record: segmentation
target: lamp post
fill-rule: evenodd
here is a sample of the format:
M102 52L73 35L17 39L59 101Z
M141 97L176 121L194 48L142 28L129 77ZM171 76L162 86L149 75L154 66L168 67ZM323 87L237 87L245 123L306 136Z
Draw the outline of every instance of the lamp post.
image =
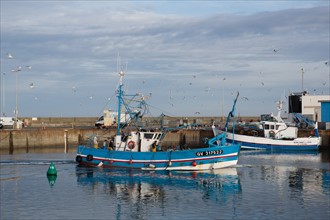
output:
M222 122L224 122L224 81L226 80L225 76L222 81Z
M20 66L15 70L12 71L15 72L16 76L14 77L16 77L15 90L15 111L14 109L15 116L15 120L14 127L17 129L19 129L18 118L18 72L20 72L22 68Z
M0 116L4 116L6 115L5 112L5 78L6 74L5 72L1 74L1 114Z

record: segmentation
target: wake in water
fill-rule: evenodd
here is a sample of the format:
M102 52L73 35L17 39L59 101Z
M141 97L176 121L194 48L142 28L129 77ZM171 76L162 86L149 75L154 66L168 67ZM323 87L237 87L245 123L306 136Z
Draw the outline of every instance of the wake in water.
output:
M77 163L72 159L62 160L44 159L42 160L1 160L0 162L0 166L13 165L48 165L52 162L56 164L73 164Z

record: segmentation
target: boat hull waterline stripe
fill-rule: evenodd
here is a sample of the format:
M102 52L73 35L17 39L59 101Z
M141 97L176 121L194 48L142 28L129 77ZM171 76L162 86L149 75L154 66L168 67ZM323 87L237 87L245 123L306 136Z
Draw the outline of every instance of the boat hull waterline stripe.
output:
M314 150L319 148L319 145L317 144L312 144L296 145L292 145L274 144L259 144L249 142L234 140L234 144L235 143L240 143L242 149L246 148L247 149L266 149L276 147L275 149L293 149L300 150L309 149ZM227 138L227 141L233 141L232 139Z
M199 158L178 159L159 160L147 160L129 159L114 159L110 158L98 157L94 156L93 159L93 160L118 162L129 162L131 161L133 163L157 163L176 162L174 163L181 162L187 162L192 161L190 162L196 161L200 161L213 159L226 158L238 156L238 153L233 153L229 154L220 156L216 156ZM78 156L80 156L83 158L87 158L88 155L78 154Z

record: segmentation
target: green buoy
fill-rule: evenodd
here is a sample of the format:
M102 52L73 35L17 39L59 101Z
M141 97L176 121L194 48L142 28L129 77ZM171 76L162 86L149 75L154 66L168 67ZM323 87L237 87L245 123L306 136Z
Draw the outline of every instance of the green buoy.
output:
M47 176L50 176L48 175L53 176L57 176L57 171L52 161L49 167L47 172Z

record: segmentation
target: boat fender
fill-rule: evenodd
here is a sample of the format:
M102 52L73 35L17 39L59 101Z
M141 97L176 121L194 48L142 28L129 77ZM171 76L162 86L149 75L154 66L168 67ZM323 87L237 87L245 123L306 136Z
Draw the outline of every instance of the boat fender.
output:
M275 137L275 133L272 129L270 132L269 130L269 137Z
M82 161L82 157L79 155L77 156L76 157L76 162L80 163Z
M134 149L135 147L135 142L133 141L129 141L127 146L128 146L129 149Z
M93 160L93 156L89 154L88 156L87 154L87 161L92 161Z

